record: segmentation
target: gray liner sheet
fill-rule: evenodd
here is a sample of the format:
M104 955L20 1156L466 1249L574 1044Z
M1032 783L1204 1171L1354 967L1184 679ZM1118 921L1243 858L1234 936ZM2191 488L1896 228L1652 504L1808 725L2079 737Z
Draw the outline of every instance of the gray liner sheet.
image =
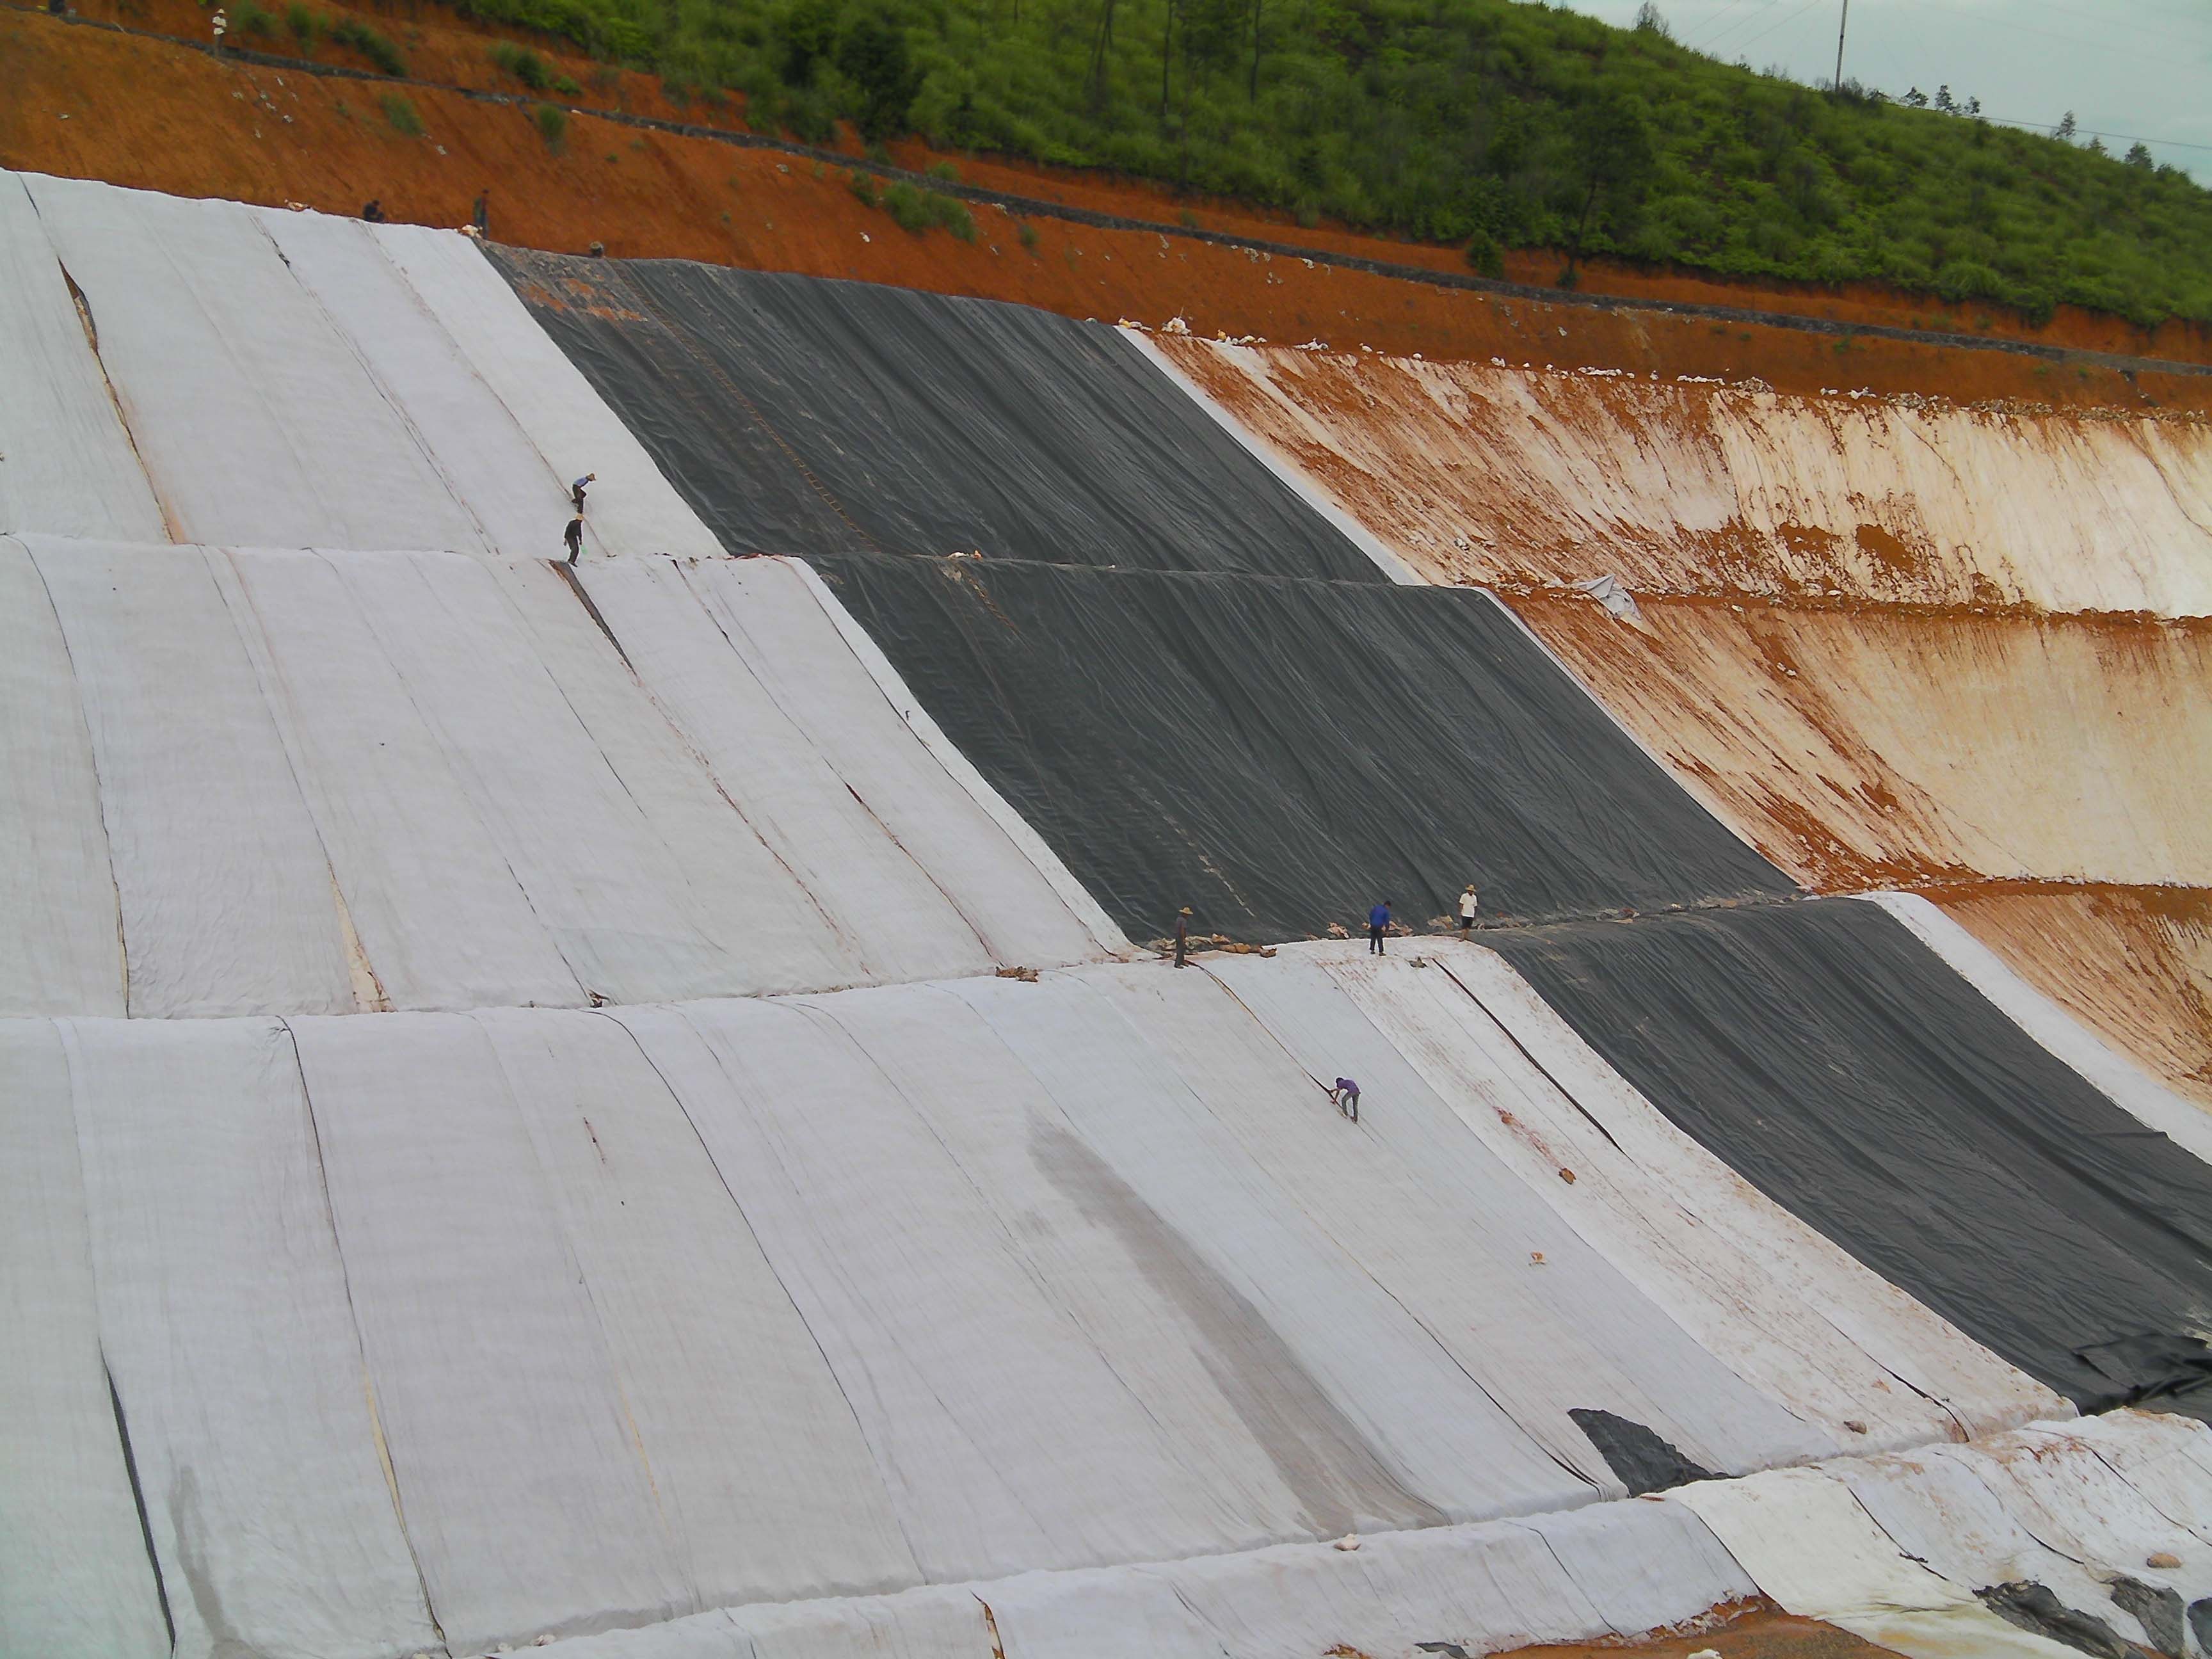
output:
M815 561L830 587L877 640L921 704L1134 939L1164 936L1181 903L1194 907L1196 930L1262 941L1323 935L1334 923L1358 932L1378 898L1415 927L1444 914L1468 878L1481 884L1486 915L1535 919L1788 893L1790 883L1684 794L1486 596L1467 590L1083 569L1029 563L853 556Z
M2212 1310L2212 1170L2125 1113L2034 1042L1884 910L1845 899L1499 933L1490 941L1621 1073L1677 1123L1763 1190L1979 1340L2089 1410L2134 1398L2186 1394L2206 1380L2202 1337Z
M731 551L795 554L869 550L943 556L957 552L1100 566L1247 571L1381 582L1383 574L1112 328L1006 303L681 262L582 259L498 247L490 254L542 324Z

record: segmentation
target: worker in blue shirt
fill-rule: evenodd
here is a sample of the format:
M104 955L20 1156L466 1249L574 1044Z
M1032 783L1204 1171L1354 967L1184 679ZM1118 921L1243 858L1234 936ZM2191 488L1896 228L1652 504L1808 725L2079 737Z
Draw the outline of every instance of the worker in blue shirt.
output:
M1368 917L1370 953L1378 955L1384 954L1383 940L1386 931L1392 923L1391 901L1387 898L1372 908Z

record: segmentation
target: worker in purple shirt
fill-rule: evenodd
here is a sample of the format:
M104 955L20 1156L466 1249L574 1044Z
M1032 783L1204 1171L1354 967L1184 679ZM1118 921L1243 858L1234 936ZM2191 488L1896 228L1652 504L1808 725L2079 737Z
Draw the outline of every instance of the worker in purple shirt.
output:
M1383 939L1386 932L1392 921L1391 901L1387 898L1372 908L1368 917L1370 953L1378 955L1384 954Z

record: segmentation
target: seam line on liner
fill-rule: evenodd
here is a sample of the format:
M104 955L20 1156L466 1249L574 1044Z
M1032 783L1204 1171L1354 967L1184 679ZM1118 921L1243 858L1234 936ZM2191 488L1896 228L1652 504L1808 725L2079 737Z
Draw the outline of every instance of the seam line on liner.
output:
M361 1365L372 1434L402 1540L409 1552L425 1613L442 1644L447 1638L434 1609L420 1558L408 1528L397 1470L392 1460L374 1389L374 1383L330 1189L319 1125L295 1030L286 1018L277 1017L276 1021L292 1052L301 1103L314 1149L317 1176L333 1254L337 1261L357 1358Z
M777 153L916 185L975 204L1105 229L1130 231L1263 253L1454 290L1599 313L1640 313L1765 326L1833 337L1893 339L1907 343L2189 376L2212 377L2212 365L1869 323L1842 323L1804 315L1702 302L1594 294L1511 283L1171 223L1130 218L910 172L892 165L769 137L596 108L574 106L573 113L616 125ZM266 67L319 77L413 87L504 107L528 109L545 100L225 46L217 61ZM173 48L217 57L208 43L75 15L54 19L40 8L1 0L0 7L40 20L152 40Z
M173 1653L176 1644L176 1628L153 1534L126 1419L113 1375L103 1350L100 1358L110 1399L112 1419L123 1458L148 1564Z
M100 774L99 753L86 713L82 682L78 676L65 625L42 566L28 544L19 538L11 538L40 580L70 675L72 690L76 691L76 726L84 734L87 761L91 770L95 806L100 820L104 864L109 876L114 902L114 932L120 969L123 1018L131 1018L131 988L130 959L123 905L114 857L112 834L107 821L106 793Z

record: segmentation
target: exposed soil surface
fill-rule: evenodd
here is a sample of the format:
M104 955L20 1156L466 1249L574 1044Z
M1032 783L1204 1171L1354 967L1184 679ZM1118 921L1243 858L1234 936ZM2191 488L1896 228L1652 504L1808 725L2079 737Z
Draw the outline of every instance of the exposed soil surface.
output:
M1762 1597L1715 1610L1698 1627L1686 1633L1656 1632L1639 1639L1600 1644L1565 1644L1532 1646L1495 1656L1492 1659L1683 1659L1706 1648L1717 1650L1723 1659L1878 1659L1892 1652L1829 1624L1786 1614ZM1332 1650L1341 1659L1351 1650Z
M1587 597L1522 595L1510 602L1599 698L1672 765L1693 793L1771 859L1817 890L1846 891L1988 877L2212 884L2212 828L2203 810L2200 781L2212 768L2212 622L2079 615L2014 614L1857 604L1780 605L1700 599L1639 599L1641 625L1619 621Z
M978 239L965 244L942 229L916 237L854 197L836 165L572 114L557 151L542 138L528 111L416 84L404 89L428 132L402 137L381 107L392 86L224 61L168 42L9 10L0 13L0 164L167 191L354 213L374 197L394 220L459 226L480 188L491 190L493 236L528 246L580 252L598 241L611 254L673 256L1015 300L1078 316L1159 324L1180 315L1193 331L1445 357L1492 357L1765 381L1779 388L1939 392L1963 400L2012 398L2066 404L2212 409L2212 380L1887 339L1844 338L1752 325L1491 296L1197 240L1176 232L1107 230L1040 216L1023 223L995 208L977 210ZM458 28L441 35L426 9L422 23L369 14L409 52L410 69L498 87L482 37ZM586 94L647 114L715 115L696 106L677 112L638 76L596 88L589 65L565 59ZM200 27L187 0L132 0L152 22ZM1375 245L1402 260L1405 245Z
M2212 890L2193 888L2016 883L1983 883L1928 890L1928 896L2005 959L2014 970L2177 1091L2212 1109Z
M1917 398L1814 397L1557 367L1553 345L1528 331L1504 367L1170 339L1162 346L1188 375L1334 495L1413 568L1433 580L1543 586L1611 574L1632 590L2065 610L2212 613L2212 428L2197 416L2100 417L1970 408Z
M2000 307L1948 305L1937 296L1903 294L1867 283L1823 287L1718 277L1685 270L1644 270L1599 259L1583 263L1581 287L1591 293L1794 313L1834 321L2032 340L2048 344L2120 354L2212 362L2212 328L2179 321L2147 331L2118 318L2067 307L2039 326ZM579 90L550 94L568 107L611 110L736 131L745 129L741 95L670 98L657 78L596 64L555 38L461 18L444 7L416 0L372 0L364 4L317 6L331 14L359 15L404 46L410 79L515 94L525 89L491 64L486 48L500 39L528 45ZM1085 210L1283 242L1456 274L1468 271L1461 250L1361 232L1334 224L1300 225L1293 216L1233 202L1190 198L1156 182L996 158L949 155L910 139L892 147L892 160L918 172L950 159L969 183ZM79 15L187 40L205 39L210 9L198 0L78 0ZM306 46L280 28L275 34L234 41L261 51L364 69L375 67L355 50L325 42ZM1538 286L1554 282L1565 259L1558 249L1527 249L1504 254L1506 278ZM847 131L836 148L857 151L859 143Z

